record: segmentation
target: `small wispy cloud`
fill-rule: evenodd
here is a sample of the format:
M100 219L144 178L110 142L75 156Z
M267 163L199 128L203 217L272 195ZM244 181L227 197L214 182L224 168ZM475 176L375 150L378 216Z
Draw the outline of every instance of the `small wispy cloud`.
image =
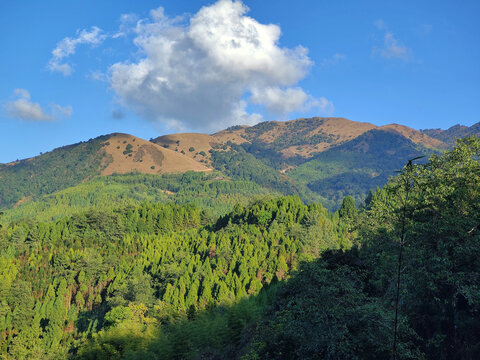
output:
M96 71L91 71L88 73L87 73L86 77L93 80L103 82L108 82L108 75L103 72L99 70L94 70Z
M130 14L122 14L120 17L120 23L118 31L112 35L112 38L118 38L127 36L128 34L133 32L135 28L135 24L138 22L139 18L136 14L132 13L128 13Z
M26 89L14 89L14 95L17 99L6 103L5 108L8 116L15 119L33 121L53 121L62 118L70 117L73 111L72 107L70 106L63 107L57 104L53 103L50 104L50 111L47 113L39 103L32 102L30 94Z
M396 59L404 61L410 61L413 57L413 51L408 47L401 42L388 28L386 24L383 20L378 20L373 23L377 29L383 33L382 39L383 43L382 46L375 46L373 49L373 53L378 55L386 59Z
M347 57L343 54L339 53L335 53L335 54L328 58L323 59L321 63L319 64L323 67L336 65L345 60L346 58Z
M56 47L52 52L52 57L46 66L51 72L59 72L66 76L70 75L73 71L72 66L64 61L68 57L74 54L78 45L85 44L96 46L103 42L107 37L100 28L94 26L89 30L84 29L77 31L77 36L72 38L71 37L67 37L58 42Z
M384 46L380 50L380 55L387 59L400 59L405 61L409 60L411 51L409 48L399 42L399 40L395 37L393 33L387 32L384 36Z

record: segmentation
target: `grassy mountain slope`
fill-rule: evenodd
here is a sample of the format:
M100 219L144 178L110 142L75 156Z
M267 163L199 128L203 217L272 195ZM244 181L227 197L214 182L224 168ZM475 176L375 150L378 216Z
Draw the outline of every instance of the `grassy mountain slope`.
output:
M0 169L0 208L16 205L17 206L33 198L76 185L91 178L102 175L110 175L116 173L128 173L132 172L151 173L155 174L176 172L197 171L207 172L212 170L204 165L183 155L131 135L117 133L98 137L91 140L63 147L33 158L18 161L4 165Z
M318 194L310 190L303 182L299 182L280 172L274 168L266 164L247 151L240 145L231 144L229 151L217 150L211 152L212 164L215 168L236 179L242 180L251 181L264 187L286 195L299 195L303 201L309 202L316 201L320 202L326 207L331 208L336 205L327 198L319 196Z
M207 134L195 133L183 133L179 134L173 134L161 136L150 141L172 151L178 152L190 158L202 163L207 164L209 163L209 152L213 147L219 143L213 136Z
M116 133L111 135L106 143L105 150L106 156L105 160L108 164L102 171L102 175L110 175L114 173L128 173L133 171L137 171L141 173L177 173L189 171L212 171L205 166L180 153L170 150L134 136L126 134L120 134Z
M320 152L355 138L365 132L376 127L369 123L354 122L343 118L323 118L315 117L313 118L303 118L295 120L282 122L277 121L263 122L251 127L233 127L213 135L219 138L230 138L232 142L243 145L248 151L261 153L267 151L282 159L299 158L306 159L311 157L316 153ZM242 141L235 141L235 139L242 139Z
M210 161L209 151L221 149L225 150L230 144L240 145L247 151L268 163L276 165L283 163L299 163L304 162L316 154L354 139L365 132L378 127L369 123L356 122L342 118L325 118L316 117L285 121L275 121L263 122L253 126L234 126L211 135L190 133L165 135L154 139L151 141L166 148L185 153L189 157L202 161ZM397 125L397 131L401 131L411 137L415 134L424 143L432 142L441 147L441 142L422 134L415 130Z
M103 136L92 140L59 148L40 156L10 163L0 169L0 208L23 201L30 197L48 193L74 185L88 178L99 174L109 164L101 161L105 158L103 147L109 137Z
M401 169L409 159L431 153L432 150L416 144L397 132L379 128L370 130L353 140L342 145L319 154L314 159L299 166L295 169L286 173L292 178L307 185L311 190L318 193L322 196L332 200L338 204L346 195L353 195L357 201L361 201L369 190L384 185L389 177L393 175L395 171Z
M444 149L448 148L448 145L442 141L433 137L428 136L428 134L411 128L403 125L395 124L390 124L380 127L379 129L393 132L402 136L410 140L414 143L430 149Z

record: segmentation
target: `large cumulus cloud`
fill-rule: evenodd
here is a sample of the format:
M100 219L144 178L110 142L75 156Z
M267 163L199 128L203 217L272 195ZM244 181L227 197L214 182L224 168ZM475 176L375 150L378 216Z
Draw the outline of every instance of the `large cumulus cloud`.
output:
M287 48L279 46L281 31L278 25L262 24L247 15L248 9L241 1L221 0L212 5L204 7L186 20L171 19L165 16L161 8L151 11L151 19L139 21L136 25L135 45L139 48L140 57L136 60L116 63L110 67L110 84L120 101L151 121L164 123L172 127L210 130L219 129L232 124L250 124L261 121L260 114L248 112L248 105L263 106L271 113L282 114L314 107L318 108L318 112L332 112L333 105L324 98L316 99L297 86L298 82L306 76L312 64L304 47Z

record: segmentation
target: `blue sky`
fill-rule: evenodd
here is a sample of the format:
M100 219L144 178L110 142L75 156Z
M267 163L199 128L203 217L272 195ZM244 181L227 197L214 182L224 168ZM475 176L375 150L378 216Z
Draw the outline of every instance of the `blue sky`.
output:
M244 123L251 124L263 120L284 120L307 116L336 116L377 124L399 123L416 128L447 128L457 123L471 125L479 121L478 108L480 96L480 25L478 21L480 1L344 1L270 0L234 2L229 0L213 1L51 1L7 1L0 2L0 78L0 131L3 136L0 145L0 163L37 155L57 147L113 132L125 132L147 139L168 133L195 131L211 132L235 124Z

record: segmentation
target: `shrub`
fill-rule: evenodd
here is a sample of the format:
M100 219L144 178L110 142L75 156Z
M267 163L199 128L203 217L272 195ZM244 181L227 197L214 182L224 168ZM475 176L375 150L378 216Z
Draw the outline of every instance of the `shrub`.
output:
M132 148L134 147L130 144L129 143L126 147L126 150L122 153L125 155L132 153Z

